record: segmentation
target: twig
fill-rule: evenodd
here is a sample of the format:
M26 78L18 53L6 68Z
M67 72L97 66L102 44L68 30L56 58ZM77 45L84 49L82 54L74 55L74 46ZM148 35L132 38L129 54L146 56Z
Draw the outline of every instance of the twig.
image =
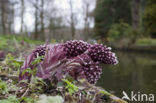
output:
M29 90L29 86L24 93L21 97L22 97L26 96Z
M28 84L28 87L24 93L21 97L23 97L27 95L29 90L31 87L30 88ZM30 85L32 83L34 78L33 75L31 76Z

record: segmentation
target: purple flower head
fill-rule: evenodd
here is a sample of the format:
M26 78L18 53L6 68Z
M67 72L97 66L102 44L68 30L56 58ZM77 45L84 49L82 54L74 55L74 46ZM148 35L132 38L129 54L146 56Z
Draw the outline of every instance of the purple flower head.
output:
M81 67L76 68L75 67L75 71L76 73L75 73L77 77L79 77L83 77L87 79L89 83L94 84L95 84L100 77L100 76L102 72L102 67L101 69L98 65L98 63L96 63L93 61L92 60L87 54L83 54L81 55L80 55L74 58L74 62L80 63ZM81 69L80 68L82 69L79 71L77 72L77 70ZM79 72L79 75L77 76L78 73Z
M41 45L37 47L36 48L33 52L35 55L35 57L42 56L44 56L46 51L46 45Z
M65 53L66 53L67 58L70 58L75 57L83 53L89 48L90 44L88 44L88 43L81 40L70 40L72 41L67 41L67 42L63 44Z
M111 52L111 48L109 47L104 46L101 44L102 45L98 44L95 44L91 46L88 50L88 54L92 59L93 61L107 64L117 64L118 63L117 56L116 58L115 53Z

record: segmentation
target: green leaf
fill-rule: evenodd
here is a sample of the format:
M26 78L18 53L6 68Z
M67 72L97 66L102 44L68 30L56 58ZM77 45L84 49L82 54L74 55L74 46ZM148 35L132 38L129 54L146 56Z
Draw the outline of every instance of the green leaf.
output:
M20 103L20 101L15 97L17 96L11 95L13 96L9 96L7 99L1 100L0 99L0 103Z
M104 90L103 89L102 91L98 92L103 94L109 96L113 95L108 92Z
M66 87L67 88L70 95L71 95L79 90L79 88L68 80L64 79L61 80L63 81L67 84Z
M8 93L8 89L7 84L6 82L0 80L0 94L4 94Z
M35 103L36 100L34 98L30 97L22 97L21 100L25 102L23 103Z
M40 56L38 57L30 64L34 65L40 63L44 57L45 56Z

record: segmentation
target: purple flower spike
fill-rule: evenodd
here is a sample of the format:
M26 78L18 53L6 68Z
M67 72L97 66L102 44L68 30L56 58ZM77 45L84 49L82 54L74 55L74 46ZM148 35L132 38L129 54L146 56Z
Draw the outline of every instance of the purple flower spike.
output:
M88 50L88 53L90 57L91 57L93 61L107 64L114 64L114 65L118 63L117 56L116 58L115 53L111 52L111 48L109 47L104 46L101 44L102 45L98 44L96 44L92 45Z
M46 51L46 45L41 45L37 47L33 52L35 55L35 57L40 56L44 56Z
M67 42L63 44L65 53L66 53L67 58L76 57L78 55L79 55L83 53L89 48L90 44L88 44L88 43L81 40L70 40L72 41L67 41Z
M78 63L81 64L81 69L81 73L79 73L80 75L78 76L86 78L87 79L89 83L94 84L95 84L100 77L100 76L102 73L102 67L101 69L98 65L98 63L96 63L93 61L92 60L87 54L83 54L74 58L75 61L73 61ZM80 67L76 68L75 69L76 72L78 69L80 69ZM78 73L74 73L76 74Z

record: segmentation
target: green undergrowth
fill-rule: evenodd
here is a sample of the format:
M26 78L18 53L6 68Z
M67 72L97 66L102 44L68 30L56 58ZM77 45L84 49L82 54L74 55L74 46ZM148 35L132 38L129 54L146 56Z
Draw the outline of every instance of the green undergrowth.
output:
M97 87L88 83L85 79L81 79L77 81L72 78L73 77L67 76L63 79L61 81L57 82L46 81L41 78L35 76L36 71L34 70L29 69L29 68L22 72L28 72L32 75L30 79L28 80L23 80L19 81L18 79L20 66L21 67L23 64L23 60L17 58L10 54L8 54L5 59L4 61L0 62L0 88L0 103L77 103L78 100L79 102L79 96L81 93L82 97L83 103L94 103L94 101L97 101L96 98L101 98L102 95L107 97L112 96L112 95L103 89ZM37 64L42 58L41 56L41 58L37 58L33 64ZM21 73L24 74L26 73ZM110 102L105 102L108 103Z
M43 42L42 41L34 40L31 39L27 37L21 36L23 35L15 34L10 34L4 35L0 34L0 38L8 40L11 40L15 39L19 42L23 41L22 40L26 42L26 43L35 44L42 44Z
M11 52L15 52L17 49L23 47L21 46L25 47L29 45L31 46L34 45L38 45L43 44L43 42L29 39L29 38L18 35L10 35L12 34L8 35L2 35L1 33L0 38L0 50L2 51Z

